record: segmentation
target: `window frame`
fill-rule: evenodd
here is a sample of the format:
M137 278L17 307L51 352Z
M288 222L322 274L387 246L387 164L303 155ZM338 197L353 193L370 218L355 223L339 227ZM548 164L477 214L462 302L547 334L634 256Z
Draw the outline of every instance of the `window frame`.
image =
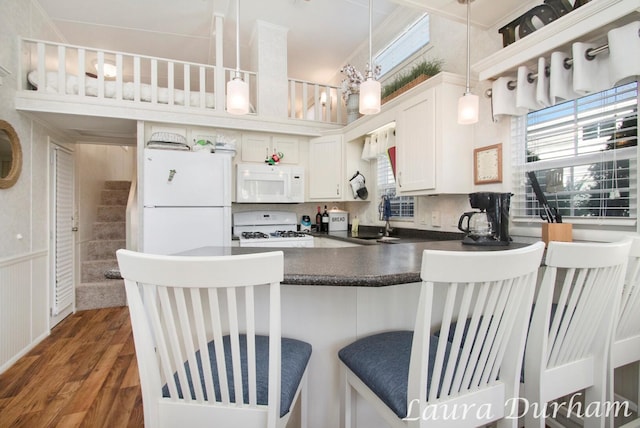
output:
M382 196L388 196L392 193L390 202L391 202L392 213L399 210L402 215L402 211L410 211L411 215L390 216L390 220L397 221L405 221L410 222L414 221L415 217L416 202L414 196L398 195L395 178L391 170L391 166L389 158L387 154L378 154L376 158L376 192L377 200L381 203ZM381 176L385 176L389 179L381 185ZM392 180L388 178L393 177Z
M628 170L629 174L629 194L628 217L599 215L566 217L566 221L573 224L598 227L605 226L609 228L635 231L638 226L640 183L638 175L640 149L637 143L638 109L640 102L640 86L636 81L635 92L636 101L629 103L629 108L635 109L636 118L635 141L631 146L611 149L602 149L562 158L526 161L530 155L527 151L527 125L529 115L540 112L544 109L521 116L512 118L511 124L512 148L512 185L514 196L512 204L511 218L516 227L544 221L532 212L538 207L535 196L531 205L532 194L525 173L529 171L546 171L552 168L591 168L596 166L600 168L613 161L629 160ZM573 103L575 130L571 131L577 133L575 146L583 148L589 147L589 138L584 135L588 128L584 124L580 124L580 102L587 103L589 97L598 94L589 94L578 99L561 103ZM572 188L562 193L571 200L571 210L597 210L599 207L575 205L573 198L579 195L606 193L608 188L593 188L580 191ZM602 113L594 116L594 123L601 125L606 122L608 109L615 111L625 101L617 100L604 105ZM601 93L613 92L631 83L627 82L617 87L606 90ZM598 143L608 145L607 141L618 142L613 136L610 140L603 140ZM624 121L626 116L620 115L615 117L615 121ZM547 194L550 204L554 207L555 199ZM600 209L617 209L601 205ZM603 99L612 95L601 95ZM611 181L611 178L604 178L604 181ZM616 128L607 128L608 132ZM597 180L599 185L603 180ZM581 147L579 143L586 143Z
M431 29L430 14L425 12L410 24L400 33L386 45L377 52L373 57L373 63L381 66L381 72L377 79L384 80L384 78L392 75L395 70L412 60L419 52L430 46L431 40ZM418 29L423 20L426 20L426 24L427 40L422 44L414 49L409 53L405 55L402 59L390 61L392 64L387 70L379 58L387 52L399 52L398 45L405 40L412 30Z

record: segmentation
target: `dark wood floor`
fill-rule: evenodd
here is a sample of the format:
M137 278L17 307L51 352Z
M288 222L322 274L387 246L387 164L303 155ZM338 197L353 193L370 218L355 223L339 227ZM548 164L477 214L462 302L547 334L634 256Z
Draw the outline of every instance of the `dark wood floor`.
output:
M79 312L67 318L54 328L50 336L0 376L0 427L27 427L31 428L62 427L143 427L143 415L138 373L128 311L126 306Z

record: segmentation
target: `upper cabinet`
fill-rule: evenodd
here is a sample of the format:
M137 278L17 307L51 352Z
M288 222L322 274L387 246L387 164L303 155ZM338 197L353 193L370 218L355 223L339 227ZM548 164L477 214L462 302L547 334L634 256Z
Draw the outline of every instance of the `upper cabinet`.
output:
M370 176L370 163L361 159L363 141L359 140L346 142L342 135L330 135L311 139L309 143L308 196L308 201L363 201L355 196L349 181L359 171L365 178L365 185L375 178ZM371 199L370 194L367 199Z
M449 74L441 74L427 81L431 84L426 85L422 91L404 101L396 112L396 155L397 159L396 180L397 188L400 193L409 195L469 193L472 189L472 179L473 127L468 125L457 125L457 101L465 89L464 79L458 76Z
M436 114L435 97L435 88L430 88L418 97L416 97L399 111L396 123L396 139L397 143L396 152L397 159L396 186L400 192L406 192L436 189L436 133L435 118Z
M243 133L241 143L241 160L244 162L263 162L274 154L283 155L280 162L284 164L298 164L300 160L299 157L299 142L297 138L284 135L272 135L256 133Z
M343 139L341 135L332 135L330 136L320 137L310 140L309 145L309 194L309 200L314 201L337 201L343 199L344 189L343 183L344 175L344 162L345 156Z

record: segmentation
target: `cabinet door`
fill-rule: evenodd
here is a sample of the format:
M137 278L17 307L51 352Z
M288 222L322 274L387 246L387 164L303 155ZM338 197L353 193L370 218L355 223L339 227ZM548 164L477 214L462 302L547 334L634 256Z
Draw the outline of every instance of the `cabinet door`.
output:
M331 136L327 137L321 137L310 141L309 150L309 200L330 200L334 201L342 198L343 191L342 187L343 179L343 142L341 136Z
M285 136L272 136L271 146L272 152L280 152L284 155L280 163L291 164L299 164L299 143L297 138Z
M436 189L436 141L435 106L435 91L431 89L425 92L425 96L418 99L412 104L404 108L400 113L396 125L397 159L398 164L397 183L399 192L409 192L423 190Z
M272 154L270 140L270 136L258 134L242 134L241 151L241 158L243 162L264 162L268 155Z
M263 162L275 152L280 152L284 154L281 163L286 164L299 164L299 143L297 138L286 136L272 136L264 134L254 134L248 133L242 135L241 158L243 162Z

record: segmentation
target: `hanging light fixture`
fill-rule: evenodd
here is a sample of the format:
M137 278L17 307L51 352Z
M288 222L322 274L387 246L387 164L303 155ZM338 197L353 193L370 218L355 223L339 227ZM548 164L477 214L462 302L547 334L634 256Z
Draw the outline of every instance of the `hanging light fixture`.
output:
M380 113L381 97L381 86L374 76L374 67L372 59L372 0L369 0L369 63L367 71L366 80L360 84L359 107L359 112L365 115Z
M226 108L228 113L239 115L247 114L249 111L249 88L247 83L243 81L240 71L240 45L239 41L240 11L240 0L236 0L237 8L236 41L236 70L233 79L227 82L227 87Z
M473 124L478 122L479 101L479 97L471 92L470 87L470 3L474 0L458 0L458 2L467 6L467 16L466 20L467 30L467 56L466 79L466 90L463 96L459 98L458 105L458 124Z

